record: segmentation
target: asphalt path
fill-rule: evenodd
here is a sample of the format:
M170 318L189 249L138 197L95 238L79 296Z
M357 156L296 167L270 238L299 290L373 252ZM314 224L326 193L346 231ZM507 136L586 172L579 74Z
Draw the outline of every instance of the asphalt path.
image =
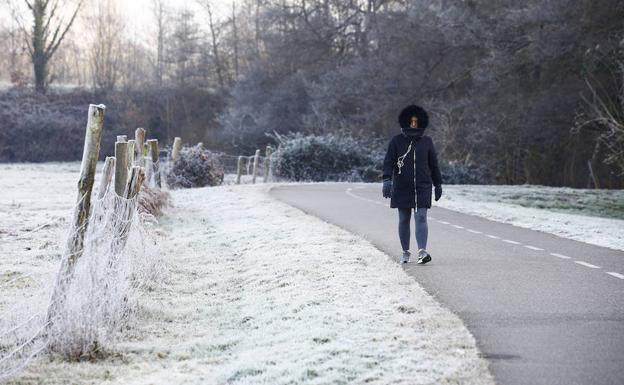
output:
M491 371L499 384L546 384L550 385L597 384L624 385L624 252L596 246L449 210L434 206L429 212L429 233L428 250L434 259L427 265L418 265L413 262L403 265L405 270L443 305L459 316L476 339L481 354L489 361ZM278 199L306 212L361 236L398 261L401 253L397 230L398 214L381 195L381 184L322 183L272 187L270 194ZM411 251L415 251L414 222L412 217Z

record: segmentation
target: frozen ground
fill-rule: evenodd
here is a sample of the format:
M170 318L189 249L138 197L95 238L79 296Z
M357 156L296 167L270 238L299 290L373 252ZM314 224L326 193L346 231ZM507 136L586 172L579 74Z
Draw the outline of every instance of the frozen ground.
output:
M483 200L520 205L524 207L537 208L558 212L617 219L624 219L624 190L590 189L579 189L563 187L553 187L534 185L520 185L516 186L506 185L459 185L455 186L447 186L457 195L472 200Z
M10 384L63 384L67 383L128 384L241 384L252 383L277 384L379 383L430 384L493 384L486 362L478 356L474 339L456 316L437 305L400 267L366 241L271 198L265 191L268 185L259 184L175 191L173 197L175 205L160 222L168 234L163 247L169 270L165 283L144 297L137 321L107 358L96 362L66 363L39 358ZM26 296L56 268L67 213L73 205L78 164L48 165L0 165L0 235L2 242L0 269L0 312L7 296Z
M481 216L489 219L549 233L583 242L620 250L624 250L624 195L623 190L584 190L565 188L556 188L540 186L491 186L445 185L443 198L435 204L445 208L469 214Z

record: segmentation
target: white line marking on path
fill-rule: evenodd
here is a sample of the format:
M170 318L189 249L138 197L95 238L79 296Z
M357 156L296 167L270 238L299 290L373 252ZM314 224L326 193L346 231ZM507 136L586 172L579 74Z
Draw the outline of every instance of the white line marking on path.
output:
M375 200L370 199L359 196L352 193L353 188L349 188L344 192L348 195L354 198L373 203L386 207L389 207L386 203ZM582 261L575 260L574 262L580 265L590 268L596 269L600 269L601 267ZM476 234L483 234L488 237L494 239L502 239L499 237L494 235L481 233L483 232L470 229L465 229L469 232ZM616 272L605 272L608 274L619 279L624 280L624 275ZM556 253L548 253L551 255L563 259L571 259L571 257L564 255ZM540 251L544 251L544 249L537 247L529 245L522 245L525 247L532 250ZM521 243L513 240L504 239L501 241L508 243L516 245L521 245ZM430 216L429 219L434 220L442 224L449 225L451 223L444 221L440 220L436 220L435 218ZM460 229L464 229L464 226L455 225L451 225L454 227ZM360 188L359 186L356 188Z
M352 193L353 188L349 188L344 192L348 195L354 198L370 202L386 207L389 207L386 203L366 198L356 195ZM590 268L596 269L600 269L601 267L582 261L575 260L574 262L580 265ZM469 232L476 234L483 234L488 237L494 239L502 239L499 237L495 235L487 234L482 233L482 232L470 229L465 229ZM624 280L624 275L616 272L605 272L608 274L619 279ZM562 254L554 253L548 253L551 255L563 259L571 259L571 257ZM525 247L532 250L540 251L544 251L544 249L537 247L529 245L522 245ZM505 239L501 240L504 242L516 245L521 245L521 243L516 241ZM440 220L436 220L435 218L430 216L429 219L434 220L442 224L449 225L451 223L444 221ZM455 225L451 225L454 227L460 229L464 229L464 226Z
M385 203L370 199L359 196L352 193L352 188L349 188L344 192L348 195L357 199L374 203L382 206L387 207L387 206Z
M599 269L600 267L586 262L575 260L577 261L573 261L576 263L590 268Z
M624 275L621 274L616 272L608 272L606 273L617 278L622 279L624 280Z

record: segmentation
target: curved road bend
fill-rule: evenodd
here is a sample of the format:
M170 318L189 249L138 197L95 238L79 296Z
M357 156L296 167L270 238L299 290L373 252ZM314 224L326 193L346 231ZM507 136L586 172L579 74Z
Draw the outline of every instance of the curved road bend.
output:
M460 317L475 337L482 355L487 359L498 384L540 384L557 385L589 384L624 385L624 252L599 247L440 208L434 206L429 213L429 237L428 248L433 258L432 262L424 266L408 263L404 269L441 303ZM272 187L270 194L280 200L365 238L397 261L401 250L396 229L398 221L396 210L389 209L389 201L382 198L380 184L327 183ZM411 250L416 248L413 233Z

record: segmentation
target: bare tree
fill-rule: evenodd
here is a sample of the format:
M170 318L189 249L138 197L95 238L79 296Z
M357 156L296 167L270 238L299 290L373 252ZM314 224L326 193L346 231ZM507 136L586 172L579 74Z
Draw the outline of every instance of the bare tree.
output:
M188 86L193 77L197 75L197 68L199 45L198 46L199 34L199 27L193 19L193 14L187 9L183 9L178 13L174 19L173 31L166 41L166 62L171 64L173 73L172 74L176 86L183 88Z
M163 82L164 64L164 52L165 32L165 28L167 13L163 0L152 0L153 9L153 14L155 19L157 32L157 48L155 70L155 78L157 87L161 87Z
M232 4L232 27L233 41L234 59L234 63L235 79L238 79L239 75L239 53L238 49L239 46L238 27L236 23L236 3L235 0Z
M109 91L114 89L121 75L120 71L123 52L123 36L125 25L123 17L118 8L115 0L101 0L88 9L91 11L86 17L93 40L91 44L89 55L89 59L92 77L92 83L94 88Z
M46 91L48 76L48 63L57 50L75 20L79 10L84 0L79 0L69 18L67 22L59 14L60 10L67 2L59 0L24 0L24 1L32 15L33 21L32 29L29 31L24 27L22 21L18 20L25 34L26 42L32 61L35 79L35 89L42 93Z
M25 46L23 42L20 29L16 22L17 17L16 14L17 10L14 8L10 10L12 17L11 23L1 25L0 38L0 52L4 52L6 55L0 55L0 73L3 79L10 79L11 83L16 86L25 86L28 81L28 75L22 71L27 62L26 57Z
M220 89L224 88L223 66L220 57L218 43L218 36L219 31L217 30L218 26L217 26L213 17L213 13L211 4L210 0L200 0L199 3L205 10L208 16L208 24L210 32L211 39L212 53L214 60L215 68L217 75Z

